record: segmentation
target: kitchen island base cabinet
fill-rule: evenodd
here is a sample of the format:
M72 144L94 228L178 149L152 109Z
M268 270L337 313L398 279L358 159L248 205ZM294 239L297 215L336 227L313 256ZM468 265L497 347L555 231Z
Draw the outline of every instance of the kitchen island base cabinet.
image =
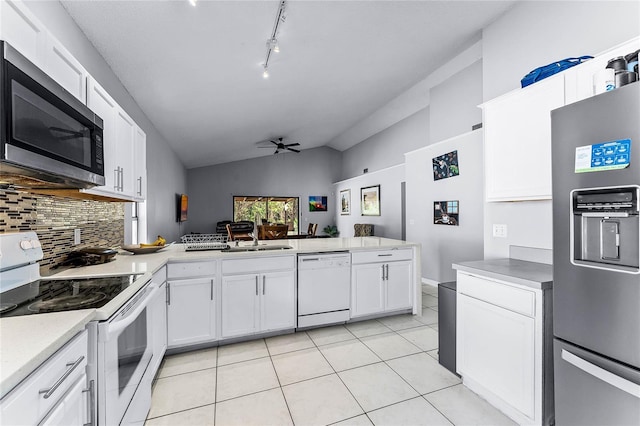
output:
M167 339L169 348L207 342L216 340L215 301L215 278L211 277L180 280L169 280L167 284L168 288L167 307Z
M550 289L545 290L458 271L457 276L457 316L456 357L457 371L462 377L464 384L477 393L519 424L546 425L553 421L553 411L549 404L549 399L552 394L552 382L547 371L552 367L549 362L550 327L544 316L548 310Z
M191 262L169 263L167 267L167 347L171 348L215 341L217 337L216 321L217 285L216 278L218 263L214 261L199 262Z
M458 336L459 369L466 379L471 379L486 386L497 396L523 413L532 418L534 414L534 336L535 328L534 319L464 295L459 295L457 307L461 313L458 317L459 329L463 334Z
M292 255L279 258L252 260L241 259L224 261L222 268L223 273L221 299L222 322L221 329L222 338L229 338L271 331L293 329L296 325L296 302L295 259ZM273 271L257 273L266 269ZM254 273L241 273L239 272L256 272Z
M403 310L412 308L414 291L412 265L412 250L389 250L352 253L352 271L351 318L362 317L374 314Z

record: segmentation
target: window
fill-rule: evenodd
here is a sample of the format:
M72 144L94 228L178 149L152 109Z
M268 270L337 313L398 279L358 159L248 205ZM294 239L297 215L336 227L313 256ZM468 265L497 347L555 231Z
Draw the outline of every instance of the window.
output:
M258 215L258 226L264 221L271 224L285 224L289 225L289 234L298 234L299 228L299 197L252 196L233 196L233 221L255 221Z

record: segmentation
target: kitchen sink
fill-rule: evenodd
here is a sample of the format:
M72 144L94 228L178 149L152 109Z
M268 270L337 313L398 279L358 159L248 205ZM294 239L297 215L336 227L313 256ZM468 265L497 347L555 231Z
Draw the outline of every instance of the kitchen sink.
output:
M223 252L243 252L262 251L285 250L293 248L287 245L259 245L257 246L243 246L231 247L221 250Z

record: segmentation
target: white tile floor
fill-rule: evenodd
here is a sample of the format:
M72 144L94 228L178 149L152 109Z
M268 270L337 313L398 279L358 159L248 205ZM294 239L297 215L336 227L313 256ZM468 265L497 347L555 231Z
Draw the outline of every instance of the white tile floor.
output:
M514 425L512 421L461 384L460 380L437 363L437 288L423 285L423 317L404 315L324 328L197 351L166 357L153 387L152 404L146 425L329 425Z

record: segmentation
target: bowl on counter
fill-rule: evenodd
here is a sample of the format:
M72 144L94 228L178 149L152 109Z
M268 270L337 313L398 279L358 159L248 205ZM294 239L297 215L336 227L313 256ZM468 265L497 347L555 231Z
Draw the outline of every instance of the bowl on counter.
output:
M166 245L158 246L142 247L141 248L139 244L134 244L136 245L123 245L122 248L123 249L130 252L134 254L145 254L154 253L168 246Z

